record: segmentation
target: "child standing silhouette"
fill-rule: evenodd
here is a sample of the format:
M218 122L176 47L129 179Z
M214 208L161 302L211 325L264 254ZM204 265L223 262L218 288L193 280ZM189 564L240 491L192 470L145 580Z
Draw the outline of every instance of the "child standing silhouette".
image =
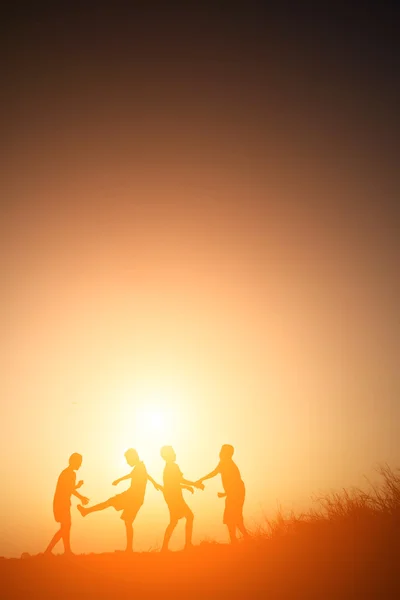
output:
M218 497L222 498L225 497L225 507L223 519L223 523L227 525L231 543L237 542L236 533L237 528L245 538L250 537L244 525L243 518L243 507L245 499L245 487L238 468L232 457L234 453L234 449L232 445L225 444L221 448L219 456L220 461L216 468L211 472L197 481L196 483L200 484L207 480L212 478L219 474L221 475L224 493L218 493Z
M64 553L68 555L72 555L70 544L71 516L70 510L71 504L71 495L76 496L85 506L90 500L76 492L83 484L83 480L76 484L76 475L75 471L81 467L82 461L82 455L75 453L69 457L69 466L63 470L58 479L53 502L53 511L55 519L60 525L60 529L53 537L45 552L47 555L51 554L53 549L60 539L63 539L64 549Z
M196 484L193 482L185 479L176 462L176 456L175 452L171 446L164 446L161 450L161 456L166 462L163 475L164 487L163 486L164 497L168 506L170 514L170 521L166 529L163 542L162 551L167 551L170 539L175 528L181 518L186 518L185 537L185 549L189 549L192 545L192 539L193 523L194 517L193 513L183 498L182 490L186 489L193 493L193 486L197 487L201 489L205 487L200 482Z

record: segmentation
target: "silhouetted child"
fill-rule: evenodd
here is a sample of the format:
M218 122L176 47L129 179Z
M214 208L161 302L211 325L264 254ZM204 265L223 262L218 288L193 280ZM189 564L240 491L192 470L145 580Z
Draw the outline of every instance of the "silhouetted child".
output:
M79 494L77 490L83 485L83 481L79 481L76 485L76 475L75 471L81 467L82 461L82 456L76 452L69 457L69 466L63 470L58 479L53 502L53 511L56 522L60 523L60 529L53 537L49 545L46 550L46 554L51 554L53 549L61 538L63 541L65 554L72 554L70 546L71 512L70 514L71 500L71 495L76 496L84 505L90 501L85 497Z
M219 464L212 472L198 480L196 483L203 483L204 481L212 478L219 474L221 475L224 493L218 493L219 498L226 497L223 522L228 528L231 543L237 542L236 533L237 528L246 539L249 535L245 528L243 520L243 508L245 497L245 487L238 468L232 458L234 451L233 446L226 444L222 446L219 454L220 460Z
M133 469L129 474L114 481L113 486L118 485L121 481L131 480L131 484L128 490L122 493L116 495L103 502L88 508L78 505L78 509L83 517L93 512L100 511L112 507L118 511L122 511L121 519L125 522L126 534L126 552L132 552L133 540L133 523L144 501L147 483L148 479L158 491L163 488L155 482L153 478L148 475L145 465L140 460L137 451L131 448L125 454L126 461Z
M163 542L162 551L168 550L168 545L173 532L180 519L186 518L185 537L185 549L192 547L192 539L193 523L194 517L193 513L183 498L182 490L186 489L193 493L193 486L204 489L204 487L201 482L195 483L185 479L176 462L176 456L175 452L171 446L164 446L161 450L161 457L165 460L166 464L164 469L163 478L164 485L163 489L164 497L168 506L170 514L170 522L166 529Z

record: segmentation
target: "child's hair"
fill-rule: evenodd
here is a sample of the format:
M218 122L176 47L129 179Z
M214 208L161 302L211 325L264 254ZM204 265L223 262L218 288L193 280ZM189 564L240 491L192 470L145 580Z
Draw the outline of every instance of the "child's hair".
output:
M175 456L175 453L172 447L173 446L163 446L161 449L160 454L163 459L166 460L172 456Z
M221 452L225 455L230 458L233 456L234 452L234 448L232 445L228 444L224 444L221 449Z
M72 466L75 464L81 463L83 458L81 454L77 453L73 453L69 458L69 465Z
M132 448L130 448L125 452L124 456L127 458L139 459L139 458L138 454L136 450Z

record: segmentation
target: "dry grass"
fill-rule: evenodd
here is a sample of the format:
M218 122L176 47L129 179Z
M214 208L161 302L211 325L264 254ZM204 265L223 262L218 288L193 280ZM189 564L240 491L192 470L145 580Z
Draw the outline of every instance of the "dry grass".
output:
M349 490L344 489L340 491L313 497L313 503L318 506L304 513L298 514L292 512L285 515L282 509L278 510L274 518L265 517L265 523L253 529L253 538L261 537L271 541L278 537L300 533L306 533L317 526L327 528L349 527L358 523L367 528L369 526L398 527L400 516L400 469L394 470L389 466L385 464L376 469L381 478L378 484L367 481L368 489L353 488Z
M366 490L356 488L313 498L316 507L303 514L284 514L282 510L253 531L251 541L232 547L207 540L190 553L172 553L166 556L153 552L138 554L128 557L113 554L80 556L72 559L56 558L0 561L1 598L75 599L80 598L123 598L127 597L150 598L212 598L247 599L258 598L342 600L375 598L381 600L400 598L400 472L385 465L379 468L379 484L367 482Z

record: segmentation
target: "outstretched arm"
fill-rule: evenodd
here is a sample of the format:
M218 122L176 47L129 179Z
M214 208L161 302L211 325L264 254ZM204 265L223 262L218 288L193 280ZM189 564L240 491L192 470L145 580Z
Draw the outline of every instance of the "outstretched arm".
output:
M89 500L87 497L81 495L77 490L82 486L84 482L81 480L76 484L75 480L75 476L71 482L72 486L72 490L70 487L70 494L78 498L83 505L84 505L88 504Z
M192 492L192 486L202 490L204 489L204 486L201 481L198 481L196 482L188 480L182 477L181 482L181 487L184 489L190 489Z
M159 484L148 474L147 476L149 481L151 482L157 491L163 491L163 487Z
M72 496L73 495L79 499L83 505L84 505L88 504L89 500L87 497L83 496L76 491L76 489L72 492Z
M181 488L189 491L190 491L193 495L194 491L193 487L188 485L182 484L181 483Z
M120 482L125 481L131 479L132 476L130 472L129 474L120 478L115 480L115 481L111 484L115 486L119 484Z
M182 477L181 482L184 486L194 486L196 482L188 480Z
M199 479L196 483L202 483L202 482L212 478L219 474L220 472L219 466L217 466L214 470L205 476Z

